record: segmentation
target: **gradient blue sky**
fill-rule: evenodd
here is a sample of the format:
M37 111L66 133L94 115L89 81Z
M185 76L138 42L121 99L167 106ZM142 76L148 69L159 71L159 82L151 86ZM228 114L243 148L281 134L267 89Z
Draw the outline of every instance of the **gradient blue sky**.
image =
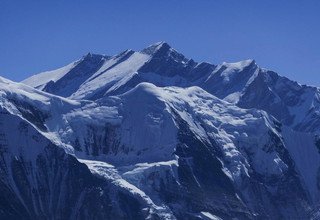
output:
M89 52L112 55L129 48L139 50L150 44L160 41L165 41L188 57L200 61L206 61L216 64L226 61L231 62L252 58L261 66L275 71L299 82L320 86L320 1L280 0L257 1L251 0L180 0L139 0L135 1L69 0L42 0L36 1L0 0L0 75L13 80L19 81L35 73L60 67L77 59Z

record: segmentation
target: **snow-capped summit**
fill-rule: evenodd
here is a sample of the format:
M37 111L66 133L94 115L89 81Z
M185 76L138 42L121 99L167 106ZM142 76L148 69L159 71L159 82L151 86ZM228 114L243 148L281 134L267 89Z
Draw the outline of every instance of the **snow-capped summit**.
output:
M233 103L237 103L243 91L252 81L256 76L259 70L258 66L254 60L245 60L240 62L232 63L228 63L224 62L223 64L217 66L212 73L207 76L203 82L201 82L201 87L202 87L209 92L221 98Z
M56 71L52 71L35 75L22 82L51 93L75 99L96 99L101 97L105 94L118 94L132 88L140 82L148 81L161 86L176 85L183 86L187 86L191 83L207 74L213 70L214 65L203 63L198 64L191 59L188 59L164 42L159 42L148 47L138 52L127 50L117 55L110 57L102 56L101 60L97 55L93 56L89 54L85 57L85 65L78 65L82 61L77 61L62 69Z
M161 50L162 51L167 51L171 49L172 49L170 45L167 43L163 41L159 42L158 42L151 45L147 47L140 51L143 53L150 55L152 55Z

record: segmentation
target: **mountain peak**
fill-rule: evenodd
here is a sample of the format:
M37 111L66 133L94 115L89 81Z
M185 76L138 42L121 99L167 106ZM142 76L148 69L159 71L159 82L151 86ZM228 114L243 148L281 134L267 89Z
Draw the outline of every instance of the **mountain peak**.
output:
M163 41L161 41L156 43L155 43L142 50L141 52L149 55L152 55L158 52L159 51L167 51L171 49L171 46L167 43Z
M231 63L223 62L222 65L228 67L236 69L242 69L246 67L255 65L255 66L257 65L254 59L246 59L248 60L244 60L237 62Z
M95 59L93 60L99 59L108 58L110 57L102 54L96 54L89 52L87 54L83 56L81 60L88 60Z

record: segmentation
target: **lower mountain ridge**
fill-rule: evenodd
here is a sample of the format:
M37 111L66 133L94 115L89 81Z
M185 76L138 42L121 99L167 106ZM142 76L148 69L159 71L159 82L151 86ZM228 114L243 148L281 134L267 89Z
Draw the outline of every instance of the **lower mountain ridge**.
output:
M252 97L244 98L239 104L216 97L206 89L198 86L158 86L149 82L140 82L121 92L108 95L92 100L65 98L47 93L0 77L0 176L1 180L0 219L7 219L319 219L320 177L320 139L317 133L304 131L281 121L271 113L253 108L239 108L249 105L247 101ZM171 54L175 60L186 62L183 57ZM149 48L144 54L153 53L160 48Z

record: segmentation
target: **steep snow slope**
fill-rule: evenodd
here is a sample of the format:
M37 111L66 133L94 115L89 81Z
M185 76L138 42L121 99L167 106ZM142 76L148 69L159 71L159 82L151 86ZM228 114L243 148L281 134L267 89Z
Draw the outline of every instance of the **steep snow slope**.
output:
M81 59L70 64L65 67L61 68L57 70L46 72L35 75L23 81L23 83L48 92L65 97L69 96L79 89L80 85L98 71L103 64L108 61L110 57L102 55L91 54L89 53Z
M192 218L210 215L225 218L237 217L241 219L260 218L277 218L306 217L314 203L308 195L315 190L312 180L307 180L310 176L302 175L302 168L294 165L294 151L289 151L283 138L280 125L275 119L264 112L252 109L244 110L217 98L198 87L181 88L175 87L167 87L161 88L149 83L142 83L122 95L105 97L94 102L86 101L71 101L41 92L24 85L1 80L2 102L11 109L11 113L29 121L39 133L78 158L90 168L91 172L112 182L115 189L132 196L152 212L164 217ZM38 117L42 120L32 120ZM313 184L304 184L309 181ZM26 95L29 90L30 95Z
M95 75L83 84L79 89L79 90L72 94L71 98L81 99L98 97L106 93L111 92L117 89L134 77L137 70L151 57L147 55L137 52L130 51L126 51L125 53L115 58L115 61L112 59L103 66L102 67L103 69L98 71ZM112 61L112 64L108 63ZM112 68L109 67L112 65Z
M32 76L28 78L23 81L22 82L35 88L37 88L41 90L43 90L47 83L51 82L49 81L55 82L61 78L77 65L77 63L80 61L76 61L71 63L66 66L60 68L56 70L48 71L37 74Z

